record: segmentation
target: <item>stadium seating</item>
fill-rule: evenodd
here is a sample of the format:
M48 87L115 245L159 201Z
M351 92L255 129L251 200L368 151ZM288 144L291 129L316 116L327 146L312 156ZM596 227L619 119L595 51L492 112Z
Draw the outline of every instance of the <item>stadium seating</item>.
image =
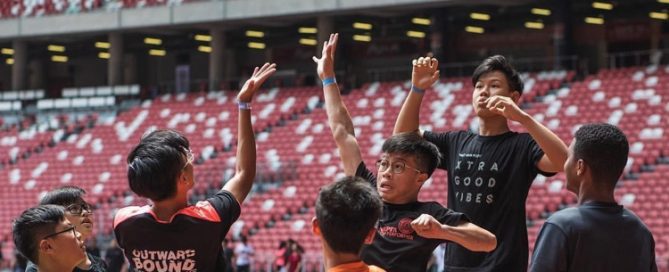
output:
M69 14L74 13L87 12L99 10L112 10L147 7L165 5L177 5L186 2L199 0L19 0L17 1L0 1L0 18L31 17L36 16L54 15L67 13Z
M0 170L0 176L8 177L9 183L1 184L0 203L4 208L0 213L0 229L8 230L12 218L36 201L42 192L61 185L75 184L86 189L91 202L97 203L96 218L98 233L110 234L113 210L128 205L144 205L147 201L136 197L129 192L125 178L125 156L143 133L158 128L173 128L184 132L190 140L197 159L195 196L200 198L233 174L236 131L236 111L233 93L219 93L162 96L116 116L95 117L96 126L82 129L63 137L65 129L53 131L36 129L27 141L19 136L28 130L1 132L0 139L15 137L20 150L35 148L55 138L54 147L47 148ZM669 70L658 67L635 67L604 71L575 82L573 72L547 72L525 75L526 87L522 100L522 107L569 143L578 125L588 122L607 122L619 125L628 135L631 147L628 168L616 194L619 201L637 213L651 229L656 238L656 250L661 269L665 269L669 254L669 215L662 204L666 203L669 168L666 160L669 155L669 118L669 94L665 91L669 83ZM270 266L279 241L291 238L299 242L306 250L304 260L308 271L317 270L321 262L319 241L311 232L310 223L314 213L314 202L319 188L343 174L339 158L328 127L320 88L299 88L271 89L258 95L254 103L253 119L256 132L259 176L264 186L244 202L242 216L232 229L232 235L251 234L250 242L257 252L254 264L257 269ZM371 167L378 158L383 140L391 134L394 122L409 87L409 82L374 82L352 91L343 98L352 116L366 164ZM421 111L422 128L438 131L469 128L476 125L473 111L470 105L472 85L468 78L451 78L440 81L426 96ZM565 178L562 173L549 178L539 176L532 186L527 200L528 232L531 249L544 219L553 212L576 203L575 197L564 188ZM446 205L446 174L439 170L425 185L420 195L420 200L435 200ZM10 233L3 233L4 252L11 252ZM0 158L9 157L10 147L0 144ZM522 131L522 126L512 123L512 129Z

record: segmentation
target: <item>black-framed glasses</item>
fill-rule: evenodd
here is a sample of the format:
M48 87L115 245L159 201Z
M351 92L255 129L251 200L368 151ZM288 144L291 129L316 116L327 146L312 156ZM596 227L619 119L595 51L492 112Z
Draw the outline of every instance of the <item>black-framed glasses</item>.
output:
M188 165L193 163L195 158L194 159L194 155L191 149L187 149L186 152L186 162L183 167L182 170L182 171L185 170Z
M412 169L418 173L422 173L424 172L416 168L409 166L403 161L396 161L391 163L390 161L383 159L381 159L376 162L376 165L379 171L384 172L390 167L393 173L395 174L399 174L403 173L406 168Z
M72 231L74 237L77 237L76 232L76 227L74 226L72 226L64 230L47 235L42 239L45 239L50 238L58 235L63 233L67 233L68 231Z
M85 209L88 213L92 213L93 211L92 207L87 203L83 202L85 203L78 203L72 204L66 207L65 206L65 211L73 215L82 215Z

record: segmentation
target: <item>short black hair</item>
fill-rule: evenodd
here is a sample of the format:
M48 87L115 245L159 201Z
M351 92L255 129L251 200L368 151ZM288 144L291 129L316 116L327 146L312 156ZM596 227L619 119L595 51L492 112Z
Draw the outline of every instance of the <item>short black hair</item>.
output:
M65 215L63 207L56 205L41 205L25 210L13 223L12 230L14 243L19 253L34 264L38 264L38 244L42 236L55 231L57 225L65 219Z
M48 192L40 199L39 205L44 205L51 204L63 206L67 206L72 204L84 202L83 197L86 193L84 189L74 186L65 186Z
M604 183L614 188L624 169L627 163L629 150L629 144L627 138L623 132L615 126L604 123L599 123L595 124L587 124L580 127L575 134L573 152L576 159L582 159L592 170L593 178L595 182Z
M366 181L358 177L349 177L342 178L331 184L324 186L320 191L316 201L316 217L323 237L332 250L339 253L344 253L359 254L365 239L369 232L375 225L382 212L382 202L376 190Z
M189 147L189 142L186 137L174 130L156 130L142 137L139 144L133 148L127 158L128 168L127 174L128 178L129 186L133 192L140 196L149 198L154 201L160 201L173 197L176 193L176 185L177 179L186 162L186 158Z
M520 77L520 75L505 57L501 55L494 55L484 60L475 70L472 77L472 82L474 86L483 75L494 71L498 71L502 72L505 76L508 82L511 91L517 91L522 95L524 87L524 83Z
M403 133L399 133L392 136L385 141L382 146L382 152L389 154L397 154L415 156L418 169L425 172L430 177L441 161L441 156L438 147L423 138L416 132L405 132Z

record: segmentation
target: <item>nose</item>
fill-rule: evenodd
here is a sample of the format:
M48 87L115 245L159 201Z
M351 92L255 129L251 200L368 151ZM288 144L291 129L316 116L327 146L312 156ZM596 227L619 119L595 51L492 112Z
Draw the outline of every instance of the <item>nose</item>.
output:
M388 167L384 170L380 170L380 173L382 177L390 177L392 173L392 167L390 166Z

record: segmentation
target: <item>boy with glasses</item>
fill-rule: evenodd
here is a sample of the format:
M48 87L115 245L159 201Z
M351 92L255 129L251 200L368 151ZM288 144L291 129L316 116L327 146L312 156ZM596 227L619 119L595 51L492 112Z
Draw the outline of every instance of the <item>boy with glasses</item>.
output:
M71 186L66 186L51 191L45 194L41 199L39 205L46 205L51 204L61 206L65 212L65 216L72 225L76 227L81 234L81 240L84 242L93 237L94 224L92 207L85 201L83 197L86 193L82 188ZM103 272L107 270L107 264L98 256L88 253L85 258L73 271L78 272L82 271ZM38 271L34 263L29 262L25 272L33 272Z
M55 272L72 271L85 260L86 256L84 243L81 239L81 235L77 230L75 225L69 222L62 207L54 205L44 205L28 209L21 214L14 222L12 228L14 243L19 253L35 264L36 264L36 271L47 272Z
M383 155L378 163L377 175L368 170L362 159L360 148L354 134L351 118L341 99L339 90L334 78L334 56L338 35L332 34L329 41L325 42L321 59L314 57L314 61L318 64L317 71L323 85L328 121L340 154L346 175L362 177L376 188L383 202L383 208L374 239L370 245L363 247L361 257L365 263L377 266L389 271L425 271L433 250L441 243L449 241L459 244L472 251L492 251L496 246L496 237L489 232L471 223L465 215L446 208L436 202L418 202L418 194L423 184L431 175L439 163L440 157L437 147L425 141L413 132L393 136L385 141L382 148Z
M239 110L238 119L238 134L236 174L213 196L194 205L188 204L188 193L195 186L193 156L189 148L189 141L180 133L170 130L160 130L152 132L142 138L127 157L128 168L127 173L130 188L137 195L151 199L152 205L141 207L127 207L118 211L113 222L114 232L119 246L123 249L132 269L139 271L191 271L206 272L223 270L222 248L221 244L231 226L240 215L240 206L251 189L256 171L256 159L255 142L251 120L251 102L254 95L266 79L276 71L275 64L267 63L260 68L256 68L251 78L244 84L237 97Z

